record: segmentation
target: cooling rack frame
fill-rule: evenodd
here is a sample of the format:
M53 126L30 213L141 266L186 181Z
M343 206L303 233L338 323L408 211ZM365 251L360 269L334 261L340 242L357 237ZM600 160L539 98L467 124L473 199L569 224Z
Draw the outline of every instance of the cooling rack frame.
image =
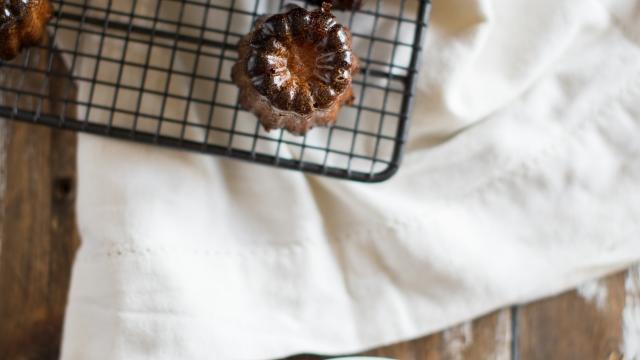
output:
M431 0L397 0L400 14L392 14L382 11L384 0L368 0L363 11L341 12L351 29L356 28L367 19L372 24L370 33L354 31L354 40L365 44L357 55L361 58L362 71L354 80L356 101L350 112L352 117L328 129L315 129L310 132L322 131L324 136L314 143L306 137L295 138L281 131L266 133L254 118L239 107L238 103L221 103L217 98L221 88L228 89L229 81L224 63L234 62L235 46L242 33L233 29L233 16L251 17L252 21L262 14L259 10L266 0L254 0L254 9L238 8L236 0L133 0L130 13L112 8L112 0L102 7L85 0L54 0L55 15L48 26L49 40L38 46L25 50L17 60L0 63L0 73L5 72L17 79L9 84L0 82L0 117L126 140L216 155L294 170L363 182L379 182L391 178L399 168L406 140L415 96L417 75L421 61L423 39L427 28ZM131 65L127 58L127 49L135 42L147 41L146 63ZM177 53L192 53L196 59L191 72L176 70L173 65ZM183 22L186 6L199 7L206 12L200 26ZM152 65L153 49L159 46L171 53L170 65L164 68ZM150 72L159 73L164 71L167 78L163 89L154 90L147 87L145 80ZM102 56L102 48L115 39L124 46L120 60ZM142 72L142 81L137 87L124 84L126 68L137 65ZM196 106L210 107L208 121L193 124L189 118L191 107ZM119 91L138 92L135 110L119 107ZM208 81L212 87L211 102L195 97L194 88L199 80ZM188 92L179 96L172 93L170 84L175 75L189 79ZM144 97L149 93L163 103L158 113L151 115L143 111ZM217 68L208 75L199 74L199 57L218 58ZM228 14L229 20L219 28L206 23L210 11ZM184 118L172 118L165 113L171 102L185 102ZM56 38L60 33L77 31L75 46L62 48ZM88 53L79 45L84 34L97 38L97 54ZM177 20L170 20L161 16L162 4L172 3L180 9ZM115 88L110 105L94 96L97 88L102 86ZM155 15L141 15L136 12L137 4L143 1L155 2ZM62 72L52 65L54 53L66 57L70 70ZM79 61L96 61L93 74L81 74L76 71ZM38 77L42 86L38 89L25 89L22 85L26 77ZM66 82L63 92L49 93L47 85L54 80ZM108 62L116 79L101 79L99 68ZM71 97L80 82L89 88L84 100ZM219 108L233 114L225 127L216 123L221 116ZM201 130L203 139L196 140L188 138L185 133L192 127ZM401 29L413 26L411 43L401 41ZM151 131L143 131L138 126L142 118L155 121ZM387 32L395 31L392 38L377 34L379 24L385 22ZM131 117L131 126L123 126L113 119L121 115ZM402 54L409 55L404 66L397 65L399 48L406 49ZM382 101L366 103L368 92L374 92L382 96ZM222 142L212 142L209 135L213 132L229 136ZM397 99L397 110L387 110L391 94ZM165 125L175 127L170 136L162 131ZM92 121L97 111L108 120ZM238 145L233 139L243 138L245 147ZM289 1L310 8L307 2ZM409 6L416 12L404 15ZM384 121L394 122L387 130ZM42 106L46 101L59 106ZM284 156L284 147L293 149ZM208 54L204 48L218 49ZM377 59L374 53L379 53L384 60ZM71 106L82 110L69 112ZM381 157L383 144L387 155ZM305 153L314 152L314 156L305 157ZM368 124L369 129L363 129L362 123ZM337 145L338 134L343 144ZM238 127L241 120L245 130Z

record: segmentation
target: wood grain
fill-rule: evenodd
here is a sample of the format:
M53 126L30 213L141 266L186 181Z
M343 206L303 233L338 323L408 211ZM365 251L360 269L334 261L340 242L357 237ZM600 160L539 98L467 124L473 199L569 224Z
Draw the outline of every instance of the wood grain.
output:
M623 339L622 332L622 314L625 303L625 274L621 273L588 285L598 290L588 290L594 294L581 295L575 290L553 298L524 306L518 311L518 320L520 359L524 360L545 359L607 359L618 352Z
M487 359L510 360L511 328L511 313L509 309L496 312L473 321L455 326L441 333L420 339L378 349L365 353L367 355L386 357L398 359L417 360L460 360L464 359L475 360Z
M0 359L56 359L59 351L62 325L73 255L78 244L78 237L75 224L74 199L76 138L74 134L35 125L0 120L3 138L1 183L4 189L0 204L0 298ZM21 84L22 88L38 93L59 93L63 85L58 78L46 83L41 75L23 77L18 71L7 71L0 81L13 84ZM54 71L64 71L64 65L58 55L50 59L46 51L32 51L30 58L22 57L16 61L41 69L51 66ZM0 101L12 105L17 102L21 107L56 113L61 110L57 104L27 96L19 98L5 96Z

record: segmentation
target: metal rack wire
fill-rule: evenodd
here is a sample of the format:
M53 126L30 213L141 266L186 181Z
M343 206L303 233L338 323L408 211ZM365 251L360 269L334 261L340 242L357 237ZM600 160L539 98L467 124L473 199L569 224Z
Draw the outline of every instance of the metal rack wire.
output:
M0 117L8 118L118 138L218 155L341 178L370 182L387 180L398 168L406 138L421 50L430 4L430 0L365 0L363 9L355 12L335 11L339 21L350 26L354 39L354 50L361 60L362 72L354 78L354 106L343 108L335 127L314 129L305 137L294 136L282 131L265 132L253 115L238 107L238 92L230 78L230 70L237 57L236 44L260 14L275 12L284 5L284 0L54 0L55 16L49 25L50 42L26 51L13 62L0 62L0 77L11 74L16 81L0 84ZM65 72L52 65L53 53L61 54L68 68ZM39 78L40 88L28 89L23 86L25 77ZM47 84L55 80L65 84L59 91L47 92ZM287 2L310 8L311 4L295 0ZM42 106L46 102L56 106Z

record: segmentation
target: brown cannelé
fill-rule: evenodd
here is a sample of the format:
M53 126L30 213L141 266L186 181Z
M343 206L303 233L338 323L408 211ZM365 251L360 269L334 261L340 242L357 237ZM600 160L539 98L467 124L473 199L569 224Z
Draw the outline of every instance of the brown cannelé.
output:
M257 20L252 31L241 40L239 46L239 58L232 70L233 81L240 87L240 103L246 109L255 113L266 130L283 128L294 134L302 135L315 126L327 126L333 124L342 105L353 101L352 76L358 70L358 61L351 49L351 34L347 28L337 23L330 10L331 6L325 2L321 9L311 11L298 7L290 7L285 13L262 17Z
M34 45L39 42L45 31L46 26L52 15L52 7L48 0L0 0L0 59L5 60L10 60L14 58L18 55L22 48Z

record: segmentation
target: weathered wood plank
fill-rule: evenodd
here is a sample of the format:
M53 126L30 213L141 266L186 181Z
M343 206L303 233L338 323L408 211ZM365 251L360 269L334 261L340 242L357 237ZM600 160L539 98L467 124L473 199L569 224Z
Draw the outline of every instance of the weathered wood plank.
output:
M2 120L4 150L0 158L3 163L0 182L5 186L0 202L0 295L0 359L56 359L59 351L62 323L70 274L71 262L78 240L75 224L74 204L75 162L75 135L39 126ZM18 84L31 91L52 93L60 90L60 81L43 82L43 76L23 76L17 71L3 73L0 82ZM21 108L27 107L35 110L56 111L58 105L32 97L16 97L4 96L0 101L13 106L17 100ZM43 51L32 51L30 58L17 59L40 69L45 69L49 64L49 56ZM65 70L60 58L56 56L51 64L56 71Z
M51 203L50 236L51 236L50 253L48 309L51 321L50 326L55 332L52 353L58 354L60 350L63 322L71 276L71 271L75 253L80 243L80 238L77 230L75 206L75 192L77 180L77 165L76 161L77 137L75 133L66 131L54 130L51 136L51 145L49 155L52 182L50 183ZM67 93L71 98L75 98L76 88L65 79L52 79L49 90L49 94L60 94ZM57 114L64 111L68 117L75 118L75 106L65 106L58 102L48 102L47 107L50 112ZM65 74L67 70L61 58L57 57L53 64L54 72Z
M507 360L511 359L510 349L511 345L511 314L507 308L470 322L453 327L441 333L416 340L378 349L365 353L367 355L386 357L405 360L467 360L484 359Z
M8 170L6 182L7 190L3 200L4 216L2 225L3 239L3 250L0 262L0 315L2 319L0 326L0 354L5 353L4 358L12 358L25 349L35 350L38 345L37 339L43 336L44 327L50 323L49 314L46 304L48 297L51 236L50 238L51 200L50 192L51 174L49 163L49 151L51 143L51 130L40 127L11 123L9 127L9 143L6 161ZM30 348L30 344L37 345Z
M625 280L625 303L622 315L622 342L619 348L627 360L636 359L640 359L640 265L636 265L626 273Z
M517 316L520 359L524 360L547 359L615 359L620 357L620 348L623 341L623 310L625 306L625 273L620 273L610 277L585 284L577 290L571 291L556 297L530 304L520 308Z

